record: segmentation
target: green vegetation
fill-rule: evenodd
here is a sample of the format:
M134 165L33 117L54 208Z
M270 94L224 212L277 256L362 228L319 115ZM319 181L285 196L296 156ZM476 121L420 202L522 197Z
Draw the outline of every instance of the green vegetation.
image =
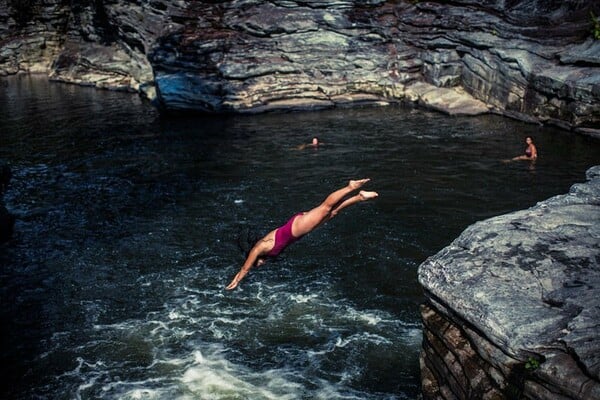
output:
M532 372L538 369L540 365L540 362L536 359L530 356L525 364L525 369L530 372Z
M530 356L526 362L515 365L508 378L508 383L504 391L506 398L517 400L521 400L525 398L523 394L525 383L528 379L532 379L534 372L539 369L544 360L542 357L541 359Z
M592 35L594 39L599 40L600 38L600 22L598 18L592 13L594 12L590 12L590 14L592 22Z

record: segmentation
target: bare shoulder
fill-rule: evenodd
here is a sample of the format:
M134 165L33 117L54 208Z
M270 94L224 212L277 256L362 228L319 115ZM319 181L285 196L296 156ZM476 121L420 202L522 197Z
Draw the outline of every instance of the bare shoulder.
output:
M273 248L274 244L275 234L276 230L273 230L266 235L256 243L255 247L256 247L260 254L265 253L269 251Z

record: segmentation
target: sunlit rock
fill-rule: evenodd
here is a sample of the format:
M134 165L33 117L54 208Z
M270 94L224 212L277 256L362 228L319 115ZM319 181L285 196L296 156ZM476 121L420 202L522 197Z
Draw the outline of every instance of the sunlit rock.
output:
M531 208L478 222L467 229L450 245L423 263L419 269L419 280L424 288L427 301L422 310L425 329L421 364L425 399L440 398L446 391L461 399L474 398L588 399L600 398L600 338L598 331L600 312L598 301L600 294L600 165L587 172L588 182L574 185L568 194L552 197Z
M422 82L418 82L405 88L405 96L411 101L415 102L427 108L433 109L451 115L475 115L487 113L490 108L483 102L478 100L459 88L442 88Z

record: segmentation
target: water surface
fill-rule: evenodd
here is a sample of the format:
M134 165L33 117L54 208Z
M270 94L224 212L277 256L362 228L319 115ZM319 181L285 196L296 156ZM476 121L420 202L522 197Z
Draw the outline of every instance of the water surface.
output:
M585 169L600 162L600 143L594 139L497 117L452 118L436 113L397 107L254 116L161 118L153 107L133 95L51 83L36 77L14 77L0 81L0 157L12 164L13 180L4 202L18 217L13 241L0 246L1 282L2 364L11 366L3 382L2 398L106 399L413 399L419 396L418 352L422 341L418 308L423 299L417 280L417 265L447 245L472 222L533 205L584 180ZM234 293L223 290L245 260L239 245L284 223L292 214L313 207L351 178L371 177L367 189L380 192L378 200L354 206L287 249L279 260L252 271ZM533 134L540 156L538 163L500 161L524 152L524 136ZM318 149L296 150L316 134L326 144Z

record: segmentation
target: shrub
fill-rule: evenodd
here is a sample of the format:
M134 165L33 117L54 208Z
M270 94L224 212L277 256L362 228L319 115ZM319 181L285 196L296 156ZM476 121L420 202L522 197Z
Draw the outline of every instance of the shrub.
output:
M590 14L592 22L592 35L596 40L600 39L600 22L597 17L592 13L594 12L590 12Z

